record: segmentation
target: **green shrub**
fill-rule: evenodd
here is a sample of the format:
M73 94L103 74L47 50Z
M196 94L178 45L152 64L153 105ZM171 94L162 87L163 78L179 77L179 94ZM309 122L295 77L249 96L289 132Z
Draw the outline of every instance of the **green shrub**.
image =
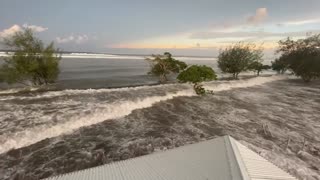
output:
M267 70L271 68L269 65L264 65L260 62L256 61L252 63L251 63L248 68L248 69L253 71L257 73L257 75L258 77L263 70Z
M15 51L13 55L6 58L4 63L1 68L2 79L9 84L14 83L20 83L26 85L42 85L47 84L54 83L58 77L59 71L59 61L61 58L59 51L54 48L54 44L52 42L46 47L43 42L34 36L33 32L29 29L26 29L23 31L15 33L12 37L10 37L4 40L4 44L12 50Z
M199 83L206 81L216 80L217 78L217 77L213 69L210 67L203 65L202 66L196 65L192 65L184 71L179 74L177 78L179 81L180 82L184 83L189 82L194 84L194 88L195 92L199 95L202 95L206 93L205 89L202 87L204 86Z
M284 63L288 69L292 71L295 75L302 78L306 83L314 79L320 78L320 34L308 37L304 39L300 39L295 41L288 38L285 40L279 41L279 49L276 51L281 54L280 58Z
M247 44L240 42L225 48L226 49L220 51L218 58L218 66L222 72L226 73L230 73L232 74L234 79L237 79L239 74L240 73L249 69L249 68L252 63L261 61L263 55L262 50L263 49L258 48L253 44Z
M166 82L167 80L167 75L171 74L172 73L178 73L183 70L187 67L187 64L181 61L174 59L170 53L169 52L165 52L164 55L152 55L152 58L146 58L146 60L150 63L151 67L151 71L147 73L159 77L159 81L162 83Z

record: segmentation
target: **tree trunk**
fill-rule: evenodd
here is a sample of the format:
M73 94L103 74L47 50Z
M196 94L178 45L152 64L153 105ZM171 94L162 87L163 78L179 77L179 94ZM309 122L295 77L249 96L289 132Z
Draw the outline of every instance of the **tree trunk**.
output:
M303 81L307 83L311 81L312 78L310 77L312 76L304 75L300 77L304 80Z
M238 78L236 77L236 73L233 73L233 79L234 79Z
M164 77L165 82L169 80L168 79L166 75L166 74L163 75Z
M159 78L160 79L160 83L165 83L167 80L167 78L165 74L161 74Z
M239 73L235 73L235 79L239 79L238 78Z
M260 71L257 71L257 76L261 75L260 74Z

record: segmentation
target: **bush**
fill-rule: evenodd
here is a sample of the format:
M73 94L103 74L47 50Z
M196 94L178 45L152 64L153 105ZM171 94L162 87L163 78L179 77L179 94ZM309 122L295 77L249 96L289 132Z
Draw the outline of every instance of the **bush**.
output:
M263 49L258 48L253 44L247 44L240 42L238 43L228 47L225 49L220 51L220 53L218 57L218 66L221 70L222 72L226 73L230 73L232 74L234 79L238 79L238 74L249 69L250 64L251 64L256 61L261 61L263 55L262 50Z
M281 54L280 59L285 63L289 70L290 70L297 76L302 78L306 83L312 80L320 77L320 34L308 37L304 39L300 39L295 41L288 38L285 40L279 41L279 49L276 51Z
M271 68L269 65L264 65L260 62L256 61L250 64L248 69L253 71L257 73L257 75L258 77L263 70L267 70Z
M26 29L23 31L17 33L11 37L4 40L4 44L12 50L15 51L13 55L5 59L5 61L1 68L2 74L1 72L3 80L9 84L14 83L20 83L26 85L40 85L52 83L57 79L59 72L59 61L61 57L58 51L54 48L54 44L52 43L47 46L45 46L43 42L35 37L30 29Z
M164 55L152 55L152 58L146 58L146 60L150 63L151 67L150 73L149 71L148 74L154 75L159 77L159 81L162 83L166 82L167 80L167 75L168 75L172 73L178 73L183 70L187 67L187 64L181 61L174 59L170 53L166 52L165 51Z
M184 83L189 82L194 84L194 88L195 92L199 95L202 95L206 93L205 88L204 90L203 85L199 84L200 83L206 81L216 80L217 78L217 77L213 69L207 66L203 65L202 66L196 65L192 65L184 71L179 74L177 78L179 81L180 82Z
M284 74L288 67L287 68L287 64L284 59L280 57L281 58L276 59L275 61L271 62L272 64L271 66L272 70L277 71L278 74Z

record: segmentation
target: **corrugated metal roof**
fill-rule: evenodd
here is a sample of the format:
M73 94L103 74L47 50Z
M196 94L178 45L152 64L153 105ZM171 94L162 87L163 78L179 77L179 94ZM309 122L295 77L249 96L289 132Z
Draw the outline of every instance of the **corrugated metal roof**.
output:
M233 141L237 148L246 170L249 176L252 180L267 180L265 179L272 180L296 180L296 178L295 178L289 174L265 159L263 158L259 155L246 147L238 142L234 140Z
M120 161L109 164L67 174L49 178L48 180L122 180L196 180L243 180L252 179L256 180L261 179L278 179L276 180L296 179L242 145L229 136L222 137L194 144L188 145L174 149L131 159L123 161Z

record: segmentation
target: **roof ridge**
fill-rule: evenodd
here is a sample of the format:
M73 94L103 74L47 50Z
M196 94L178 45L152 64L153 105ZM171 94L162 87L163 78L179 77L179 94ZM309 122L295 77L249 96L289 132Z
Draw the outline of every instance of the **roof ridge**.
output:
M247 168L245 166L242 158L239 153L239 151L237 147L234 143L234 139L231 136L227 135L225 136L223 136L227 152L229 162L229 166L231 171L232 179L237 180L239 179L244 180L249 180L251 179L248 174L247 172Z

